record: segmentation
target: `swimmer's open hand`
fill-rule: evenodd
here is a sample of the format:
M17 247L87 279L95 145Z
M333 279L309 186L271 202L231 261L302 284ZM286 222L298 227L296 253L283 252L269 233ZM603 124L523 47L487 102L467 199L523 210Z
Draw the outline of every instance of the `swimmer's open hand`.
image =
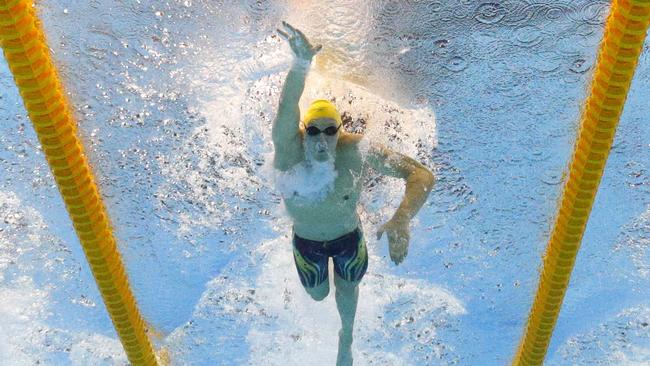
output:
M401 217L394 217L384 224L377 232L377 240L380 240L384 232L387 233L389 245L389 251L391 259L397 265L401 263L407 255L410 237L409 228L409 220Z
M278 33L284 38L289 41L290 46L296 58L307 61L311 61L314 55L322 49L322 45L312 46L303 33L286 22L282 21L285 30L277 29Z

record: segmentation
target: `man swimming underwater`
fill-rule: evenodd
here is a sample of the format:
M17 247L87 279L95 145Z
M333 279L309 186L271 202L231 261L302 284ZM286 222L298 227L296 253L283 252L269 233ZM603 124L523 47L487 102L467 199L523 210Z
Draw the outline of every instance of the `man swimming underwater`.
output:
M352 365L351 343L358 296L358 286L367 269L368 259L364 236L356 209L362 186L362 177L369 165L381 174L406 179L405 196L392 218L378 229L377 240L385 232L388 238L390 257L395 264L401 263L407 254L409 242L409 223L424 203L434 183L434 176L426 167L412 159L371 142L364 157L359 145L364 136L346 132L342 127L341 117L333 104L325 100L314 100L301 120L298 105L312 58L322 47L312 46L302 32L283 21L284 30L277 29L280 35L288 41L295 57L282 91L277 115L272 128L272 137L275 149L274 167L282 172L299 171L307 175L320 171L317 167L331 165L336 172L330 176L332 181L323 194L308 187L299 187L283 197L286 208L293 221L293 255L301 283L310 296L317 301L323 300L329 293L328 261L331 256L333 261L336 305L342 321L342 327L339 334L337 365Z

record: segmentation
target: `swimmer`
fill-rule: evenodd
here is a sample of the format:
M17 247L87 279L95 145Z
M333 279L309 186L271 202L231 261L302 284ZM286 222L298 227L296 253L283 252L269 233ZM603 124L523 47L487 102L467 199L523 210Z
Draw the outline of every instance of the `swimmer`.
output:
M307 293L316 301L323 300L329 293L328 261L332 257L334 270L335 298L342 325L339 335L337 366L352 365L352 344L353 326L358 298L358 286L366 271L368 264L366 242L357 210L364 174L369 166L382 174L404 179L406 183L404 198L392 218L382 225L376 234L377 241L386 232L391 260L398 266L407 255L409 243L409 224L426 200L434 183L434 176L426 167L414 160L378 144L370 143L364 158L359 145L364 136L346 132L342 125L341 117L334 104L326 100L315 100L301 117L298 102L304 90L306 76L313 58L322 47L312 45L301 31L284 22L279 34L288 41L294 55L294 61L285 80L272 130L275 169L284 172L301 167L299 171L308 174L313 167L328 163L334 167L333 184L323 197L298 185L292 194L283 194L284 203L293 223L293 256L300 280Z

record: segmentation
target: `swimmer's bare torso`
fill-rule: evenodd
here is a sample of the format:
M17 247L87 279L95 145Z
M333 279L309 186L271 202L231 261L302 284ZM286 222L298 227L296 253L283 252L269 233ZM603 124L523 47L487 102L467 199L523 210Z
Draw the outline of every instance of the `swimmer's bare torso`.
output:
M315 199L311 197L302 197L296 192L290 196L284 197L284 202L288 212L294 222L294 230L295 234L306 239L322 241L337 238L354 230L359 226L359 220L357 212L357 207L362 187L364 173L365 169L359 147L363 135L344 133L339 137L334 165L337 174L333 188L327 194L324 199ZM297 164L306 164L304 159Z

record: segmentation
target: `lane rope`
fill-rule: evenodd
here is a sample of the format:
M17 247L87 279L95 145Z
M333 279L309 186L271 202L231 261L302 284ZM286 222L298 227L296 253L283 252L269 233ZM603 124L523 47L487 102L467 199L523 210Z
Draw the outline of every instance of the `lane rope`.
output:
M0 40L4 54L42 147L79 239L108 312L131 364L136 365L157 365L157 361L143 321L128 283L126 272L121 259L107 214L82 146L76 133L77 129L54 65L50 56L44 33L31 1L21 0L0 0Z
M530 312L524 334L520 342L512 364L517 366L530 365L542 365L556 323L587 222L613 141L622 111L643 45L650 20L650 0L637 1L631 0L615 0L612 5L600 47L590 92L581 116L580 129L575 145L567 180L564 187L559 209L543 260L543 266L535 299Z

